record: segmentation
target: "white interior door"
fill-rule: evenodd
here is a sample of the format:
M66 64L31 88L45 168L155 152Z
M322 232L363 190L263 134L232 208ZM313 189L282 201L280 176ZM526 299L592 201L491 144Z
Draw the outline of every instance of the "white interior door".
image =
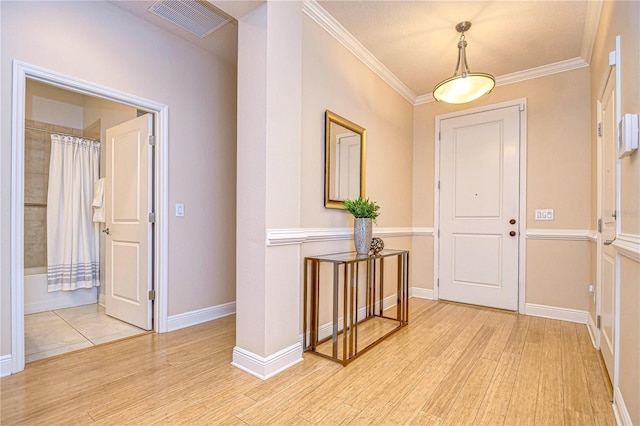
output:
M147 114L106 130L106 171L105 200L106 229L105 278L106 313L121 320L147 330L152 330L152 302L148 294L152 287L152 235L149 214L152 210L152 149L149 143L149 137L152 133L152 116Z
M513 310L518 310L519 205L519 174L520 114L518 105L441 120L440 125L440 208L439 271L439 298L447 300Z
M613 375L614 371L616 301L615 250L607 244L616 238L616 186L617 182L616 131L615 92L615 73L611 73L610 77L600 104L602 109L601 147L602 151L601 182L602 193L600 199L601 234L599 239L600 259L600 283L601 287L599 293L601 314L600 345L603 358L612 383L614 383Z
M356 134L347 134L345 135L337 135L336 140L336 168L337 172L336 187L336 192L339 196L338 200L344 200L350 198L356 198L360 193L360 135Z

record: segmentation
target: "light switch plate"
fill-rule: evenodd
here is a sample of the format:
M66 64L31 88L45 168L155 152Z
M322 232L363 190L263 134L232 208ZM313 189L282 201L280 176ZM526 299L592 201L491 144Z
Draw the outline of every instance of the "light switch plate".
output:
M535 212L535 220L538 221L550 221L554 220L554 210L552 209L536 209Z
M176 204L176 217L184 217L184 204Z

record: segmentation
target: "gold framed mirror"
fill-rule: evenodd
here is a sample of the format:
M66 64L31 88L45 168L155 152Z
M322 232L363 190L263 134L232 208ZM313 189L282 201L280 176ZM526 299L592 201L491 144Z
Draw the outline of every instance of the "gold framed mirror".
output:
M360 197L365 197L366 146L366 129L326 109L325 118L325 208L331 208L344 209L343 202L345 198L354 199Z

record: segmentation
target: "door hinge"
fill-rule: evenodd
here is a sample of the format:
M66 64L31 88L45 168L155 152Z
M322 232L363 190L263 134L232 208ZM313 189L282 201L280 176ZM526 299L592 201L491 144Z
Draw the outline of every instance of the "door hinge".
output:
M440 190L440 181L438 181L437 185L437 189Z
M150 290L148 294L148 300L152 300L151 301L155 300L155 290Z
M439 130L438 136L438 140L441 141L441 133Z
M596 320L596 325L597 329L600 329L601 327L601 316L599 315L597 315Z
M597 128L597 132L599 137L602 137L603 135L603 127L602 123L598 123Z
M437 279L437 286L439 289L439 279Z
M149 135L149 145L153 147L156 144L155 135Z
M437 233L437 237L440 238L440 230L438 230Z
M615 219L617 219L617 210L614 210L612 214L612 217Z
M602 220L600 217L597 221L597 232L602 233Z
M149 213L149 223L155 223L156 217L156 216L154 212L150 212L152 213Z

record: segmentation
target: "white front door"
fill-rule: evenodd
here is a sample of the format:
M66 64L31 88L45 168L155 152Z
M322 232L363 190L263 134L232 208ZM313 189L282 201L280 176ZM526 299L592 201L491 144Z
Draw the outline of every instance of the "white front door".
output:
M447 300L513 310L518 310L519 206L519 172L520 116L519 105L445 119L440 122L440 185L439 298Z
M612 383L614 383L615 328L616 304L615 250L607 244L613 241L616 236L616 184L617 180L616 157L616 124L615 101L615 73L611 73L601 101L602 131L601 142L602 162L600 175L602 192L600 199L601 234L599 240L601 254L600 259L600 279L601 287L599 291L601 323L600 336L600 345L603 358Z
M106 130L106 173L105 198L106 230L105 277L106 313L112 316L146 330L152 330L152 303L148 293L152 288L152 235L149 214L153 209L151 184L152 180L152 149L149 143L149 137L152 133L152 115L147 114Z

